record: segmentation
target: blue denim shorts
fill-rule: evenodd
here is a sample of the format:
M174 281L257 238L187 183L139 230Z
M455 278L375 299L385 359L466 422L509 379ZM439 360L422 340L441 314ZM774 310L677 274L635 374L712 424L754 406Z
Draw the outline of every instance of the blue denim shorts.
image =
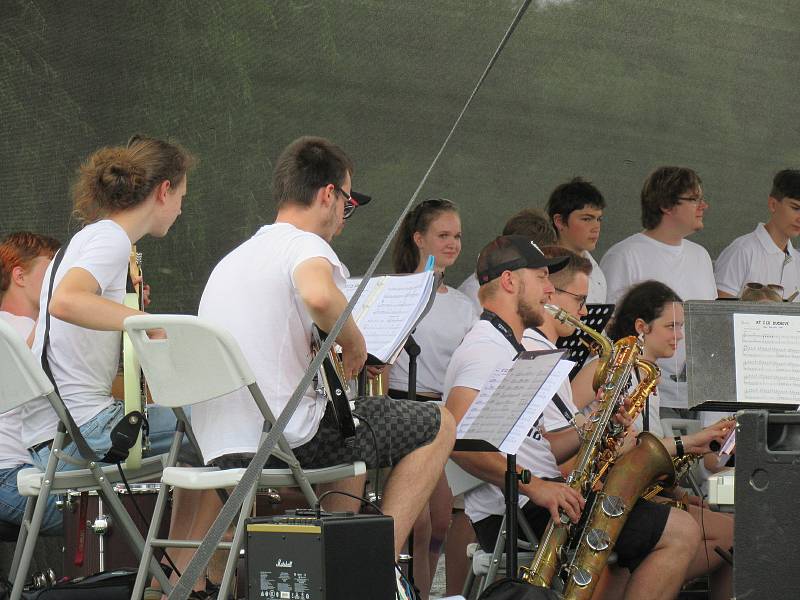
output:
M25 509L27 498L19 495L17 485L17 476L20 470L31 467L30 463L19 466L0 470L0 520L17 525L21 524ZM51 494L48 499L40 532L46 535L55 535L61 532L63 517L61 511L57 510L55 505L57 497Z
M115 402L97 414L89 421L80 427L81 432L90 448L99 456L104 456L111 447L110 433L116 425L124 416L124 406L122 402ZM150 447L144 456L152 456L168 452L174 437L176 426L176 420L172 409L160 406L149 406L147 413L147 417L149 425L149 437ZM44 471L50 454L50 447L44 447L35 453L31 452L33 464ZM65 455L78 457L79 453L75 444L71 442L62 450ZM57 470L74 470L80 468L60 460ZM200 464L194 460L186 460L194 464Z

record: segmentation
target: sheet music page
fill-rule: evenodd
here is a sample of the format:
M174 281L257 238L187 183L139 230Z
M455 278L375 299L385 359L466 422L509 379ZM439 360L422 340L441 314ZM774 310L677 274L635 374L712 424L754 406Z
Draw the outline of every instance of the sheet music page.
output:
M497 387L503 380L513 364L514 360L509 360L507 364L503 366L499 366L492 372L487 380L483 385L478 395L462 418L457 427L457 439L481 439L467 434L473 424L480 414Z
M368 352L382 361L388 362L400 344L404 341L426 304L432 292L434 273L430 271L421 273L401 276L384 276L371 279L353 310L353 317L365 337ZM344 290L345 295L349 301L362 279L349 279Z
M736 383L736 402L745 402L775 404L797 404L800 385L800 316L788 315L774 315L733 313L733 318Z
M481 439L508 453L515 454L520 444L560 385L568 375L573 363L565 360L562 368L555 369L564 352L549 352L530 358L520 358L512 363L510 369L499 367L492 373L459 425L457 437L461 439Z

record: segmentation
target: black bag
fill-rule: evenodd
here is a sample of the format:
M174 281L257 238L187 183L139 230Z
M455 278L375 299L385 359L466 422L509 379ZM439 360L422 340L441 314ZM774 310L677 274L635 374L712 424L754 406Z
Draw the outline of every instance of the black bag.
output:
M485 589L478 600L561 600L562 596L555 591L545 588L528 584L519 579L505 578L497 581Z
M22 595L22 600L129 600L133 591L136 575L136 571L122 569L111 571L105 571L85 577L58 584L48 588L26 591ZM12 586L0 584L0 600L7 600L10 596Z

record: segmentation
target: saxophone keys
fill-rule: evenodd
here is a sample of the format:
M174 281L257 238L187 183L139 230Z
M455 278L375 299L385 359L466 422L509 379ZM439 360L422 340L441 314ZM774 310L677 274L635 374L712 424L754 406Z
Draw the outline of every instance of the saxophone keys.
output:
M601 502L602 509L605 514L610 517L615 518L619 517L624 514L626 508L624 500L620 496L604 495L604 496Z
M604 530L597 528L592 528L587 533L585 538L588 546L596 552L602 552L609 548L611 540L609 534Z
M576 567L573 571L571 576L574 583L578 586L582 588L588 586L592 581L592 577L591 573L587 570L581 567Z

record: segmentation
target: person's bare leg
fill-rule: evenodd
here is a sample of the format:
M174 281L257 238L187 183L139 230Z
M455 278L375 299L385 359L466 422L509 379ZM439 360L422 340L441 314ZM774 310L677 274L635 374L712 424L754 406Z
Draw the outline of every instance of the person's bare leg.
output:
M413 574L414 584L420 592L422 600L428 600L434 571L431 571L428 558L431 535L431 526L430 505L426 504L422 509L413 527L413 538L414 546L412 551L413 563Z
M599 581L592 595L592 600L622 600L626 586L631 573L626 569L607 566L602 573Z
M463 510L456 510L453 514L450 528L447 535L447 541L445 546L446 564L446 596L459 595L463 589L464 583L471 566L466 556L467 545L475 541L475 535L471 523Z
M190 490L175 488L173 492L170 526L168 539L202 539L221 510L222 504L215 490ZM195 551L194 549L180 548L168 548L167 552L177 568L182 573ZM201 578L193 586L194 590L201 591L205 589L205 580ZM169 580L174 584L178 579L178 574L173 572ZM158 588L158 584L153 580L151 586Z
M429 503L431 528L429 550L429 567L432 579L436 572L442 548L445 543L452 520L453 497L445 475L443 472L433 491Z
M394 517L395 542L395 555L399 554L420 511L427 502L452 450L455 438L455 422L451 414L444 407L439 407L441 414L441 424L439 432L432 442L412 452L399 461L393 470L385 488L383 507L385 513Z
M686 512L671 508L666 525L656 546L632 574L625 591L624 598L628 600L672 600L677 596L685 580L687 571L701 539L700 530L693 518Z
M324 493L330 491L339 491L348 493L358 497L363 497L366 479L366 475L360 475L349 478L324 484L317 485L317 494L319 498ZM361 505L361 501L342 494L329 494L322 502L323 509L329 512L352 512L358 515Z
M687 572L687 580L709 573L710 579L712 600L727 600L731 598L733 589L732 582L733 574L732 567L715 552L714 548L718 546L725 550L729 550L733 544L733 532L734 520L731 516L690 505L688 509L689 513L702 528L704 535L704 543L699 545Z

